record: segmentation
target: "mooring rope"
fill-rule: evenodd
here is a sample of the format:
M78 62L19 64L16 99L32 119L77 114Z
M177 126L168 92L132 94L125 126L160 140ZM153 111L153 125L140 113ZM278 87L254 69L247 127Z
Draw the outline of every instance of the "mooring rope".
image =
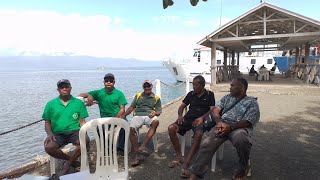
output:
M0 136L13 132L24 128L30 126L39 122L43 121L43 119L36 121L31 123L17 128L4 132L0 133Z
M186 82L183 82L179 84L174 86L172 85L167 84L161 81L160 80L161 84L174 88L180 86Z

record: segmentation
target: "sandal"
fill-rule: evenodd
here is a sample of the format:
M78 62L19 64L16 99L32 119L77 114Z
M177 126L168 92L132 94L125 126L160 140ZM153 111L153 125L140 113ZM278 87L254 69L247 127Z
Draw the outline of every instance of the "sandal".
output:
M182 164L184 162L180 161L174 160L172 161L168 164L169 168L175 168Z
M250 169L250 166L246 166L248 167L241 167L237 170L235 174L232 178L232 180L245 180L247 176Z
M60 180L58 175L56 174L52 174L51 178L50 176L48 180Z
M191 175L191 173L189 169L181 169L181 172L180 177L185 178L189 178Z
M80 168L81 164L79 161L74 161L73 164L72 162L70 166L73 167L76 172L80 172Z
M138 150L137 153L140 154L144 156L148 156L151 154L145 149L141 149L143 150Z
M133 167L135 167L141 164L142 163L142 159L135 159L131 165Z

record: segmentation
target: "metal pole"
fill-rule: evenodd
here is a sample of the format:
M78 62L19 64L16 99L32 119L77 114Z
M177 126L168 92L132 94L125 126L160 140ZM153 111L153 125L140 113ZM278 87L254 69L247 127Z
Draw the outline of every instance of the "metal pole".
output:
M156 95L160 97L161 99L161 86L160 85L161 83L159 79L154 80L156 81Z
M186 80L186 95L189 93L190 89L190 84L189 77L187 77Z

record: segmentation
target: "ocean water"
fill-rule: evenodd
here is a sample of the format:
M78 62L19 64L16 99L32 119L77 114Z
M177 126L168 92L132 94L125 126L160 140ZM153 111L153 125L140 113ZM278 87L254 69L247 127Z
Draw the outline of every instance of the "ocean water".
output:
M167 86L161 83L161 95L162 103L164 104L185 94L185 84L179 85L171 75L169 71L161 66L158 67L123 68L100 70L69 70L31 71L25 70L0 72L0 107L0 133L5 132L36 121L41 119L43 109L48 101L58 96L56 84L59 79L69 79L72 86L72 95L76 96L81 93L96 89L103 88L103 78L106 73L113 73L116 78L115 87L123 92L127 98L134 96L138 92L142 91L142 82L147 79L153 81L158 78L164 83L171 86ZM46 136L44 129L44 121L35 124L17 131L0 136L0 172L5 171L11 168L25 163L31 160L37 155L41 155L45 153L43 149L43 141ZM90 116L86 121L99 117L98 105L87 108ZM127 108L130 104L131 100L128 98L128 103Z

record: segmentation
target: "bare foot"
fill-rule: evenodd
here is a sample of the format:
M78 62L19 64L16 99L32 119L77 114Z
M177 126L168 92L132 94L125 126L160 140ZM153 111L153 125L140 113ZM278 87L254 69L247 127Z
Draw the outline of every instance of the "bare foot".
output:
M245 166L247 167L241 167L237 170L235 174L232 178L234 180L245 180L247 176L248 172L250 168L250 166Z
M149 151L144 147L139 147L137 151L138 154L142 154L142 155L146 156L150 155Z
M63 170L57 175L60 176L67 174L70 168L71 164L69 161L66 161L63 166Z
M179 166L184 163L184 159L181 157L176 157L175 159L171 161L168 165L170 168L174 168Z

